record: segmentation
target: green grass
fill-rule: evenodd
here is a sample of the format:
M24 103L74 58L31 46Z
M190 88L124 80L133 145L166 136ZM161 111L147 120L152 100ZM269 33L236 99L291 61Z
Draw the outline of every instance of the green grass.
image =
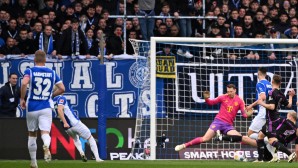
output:
M85 163L77 160L75 161L67 160L55 160L49 163L42 160L38 160L38 164L39 168L235 168L233 167L242 168L291 168L298 167L298 162L290 163L285 162L287 161L282 161L279 163L259 163L243 162L239 162L231 160L221 161L210 161L188 160L169 160L147 161L134 160L124 161L106 161L98 163L92 160ZM0 168L29 168L29 161L25 160L0 160Z

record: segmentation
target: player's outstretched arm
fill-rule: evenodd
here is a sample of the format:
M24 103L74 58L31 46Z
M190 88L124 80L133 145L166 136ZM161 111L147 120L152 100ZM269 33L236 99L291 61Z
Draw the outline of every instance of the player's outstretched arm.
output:
M251 110L254 106L258 105L258 102L257 104L258 100L257 100L250 105L246 107L247 110ZM266 100L266 96L264 92L263 92L259 95L259 99L262 99L263 101Z
M257 104L258 104L266 108L266 109L273 110L274 110L275 106L275 104L266 104L262 99L258 99Z
M208 105L212 105L217 104L220 102L221 102L220 96L214 99L210 99L210 92L209 91L205 91L203 92L203 96L205 100L205 101Z
M58 115L60 119L63 123L64 128L69 128L70 127L67 122L64 116L64 111L63 113L64 107L63 105L58 105L57 109L58 113Z

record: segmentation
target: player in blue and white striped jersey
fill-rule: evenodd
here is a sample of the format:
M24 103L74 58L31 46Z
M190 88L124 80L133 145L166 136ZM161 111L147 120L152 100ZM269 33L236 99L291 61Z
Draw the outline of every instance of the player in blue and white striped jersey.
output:
M50 103L52 96L56 96L63 93L66 90L62 82L56 73L56 72L46 67L45 66L46 59L46 55L43 51L39 50L35 52L35 56L34 60L35 66L31 68L25 69L24 76L22 81L21 90L21 94L20 103L21 107L27 111L26 116L27 126L29 134L28 141L28 146L29 152L31 159L31 168L38 168L36 158L37 145L36 142L38 129L40 130L42 139L44 144L43 146L44 152L44 158L48 163L51 159L51 155L49 149L51 138L49 134L51 129L52 119L52 112ZM26 93L28 83L29 85L28 95L26 101L24 100ZM52 94L54 85L59 88Z
M69 106L65 96L61 95L60 95L53 98L55 109L62 123L65 130L66 130L67 134L73 138L74 142L75 145L78 151L79 151L83 161L86 163L87 159L84 152L82 148L82 145L80 140L79 137L81 137L85 139L89 142L91 150L95 156L96 162L99 162L104 161L99 158L99 157L97 145L95 140L91 134L90 130L88 129L86 125L82 123L75 113L74 113L72 108Z

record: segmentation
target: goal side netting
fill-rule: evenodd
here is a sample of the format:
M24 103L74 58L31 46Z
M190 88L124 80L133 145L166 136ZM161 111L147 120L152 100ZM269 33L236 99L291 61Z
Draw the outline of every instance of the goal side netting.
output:
M203 136L214 119L219 110L220 105L208 106L203 99L203 91L210 91L212 99L222 94L226 93L226 85L232 83L237 87L237 94L242 97L247 105L251 104L256 98L257 71L259 67L267 67L267 79L271 81L273 74L278 74L283 77L281 89L286 94L291 87L297 90L297 65L296 58L298 53L297 46L297 40L262 39L186 38L167 38L153 37L150 42L144 41L131 40L136 53L142 56L147 56L147 64L150 73L147 75L139 94L138 107L136 122L134 142L132 153L142 153L144 159L229 159L233 158L235 151L242 151L249 158L255 158L257 155L257 149L240 143L218 142L212 140L209 142L194 146L178 152L174 150L175 146L189 141L194 138ZM239 111L233 126L243 135L246 135L251 122L252 118L243 118ZM296 105L289 109L281 108L281 116L285 116L288 111L296 111ZM285 154L279 153L280 158L286 158ZM186 54L187 51L193 55ZM292 101L296 103L296 98ZM257 112L257 107L255 107L255 112ZM288 146L293 148L293 144Z

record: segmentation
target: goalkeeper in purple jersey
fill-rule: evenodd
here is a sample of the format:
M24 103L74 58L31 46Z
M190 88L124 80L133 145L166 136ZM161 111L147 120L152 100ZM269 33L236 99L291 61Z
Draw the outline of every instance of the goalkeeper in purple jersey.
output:
M263 100L259 99L257 104L261 105L266 108L266 123L261 130L258 135L257 145L258 147L258 152L259 156L257 160L254 162L263 162L264 153L264 149L265 145L264 140L265 136L267 136L269 140L269 143L278 150L283 152L287 154L289 156L288 158L288 162L291 163L296 157L296 152L292 153L285 147L283 143L279 142L277 139L277 129L281 124L283 120L279 116L279 110L281 106L282 105L288 108L292 107L292 99L295 94L295 90L290 90L288 94L289 94L289 100L287 100L284 94L279 90L281 83L281 76L276 74L273 76L272 85L272 90L269 94L269 99L267 103L263 102ZM278 162L279 159L275 157L274 156L270 162Z

